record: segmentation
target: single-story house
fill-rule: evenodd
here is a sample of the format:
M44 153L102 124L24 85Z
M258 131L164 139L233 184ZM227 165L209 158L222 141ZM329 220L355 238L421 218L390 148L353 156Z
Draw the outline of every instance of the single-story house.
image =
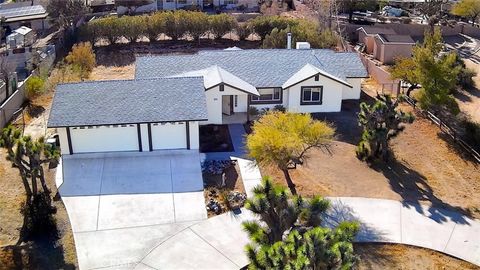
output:
M370 26L364 26L357 29L358 35L358 41L359 43L363 43L365 46L365 52L369 54L372 54L374 49L375 43L375 36L378 34L396 34L396 33L393 29L387 28L378 27Z
M41 30L48 29L50 26L47 21L48 13L42 5L29 5L25 6L23 1L21 6L15 3L11 4L4 4L0 6L0 17L5 18L5 22L3 23L3 27L6 28L8 34L14 29L20 28L21 26L25 26L34 30Z
M288 111L305 113L326 112L340 112L343 100L360 98L361 82L368 74L357 53L337 53L331 50L290 50L282 49L262 50L251 50L205 51L190 55L141 56L137 58L135 80L91 82L58 85L47 125L51 128L58 128L62 154L119 151L149 151L165 149L199 149L199 125L211 124L244 123L248 120L248 111L251 106L260 109L269 109L281 105Z
M412 56L413 47L415 46L415 41L408 35L401 35L395 34L391 35L387 34L377 34L375 37L375 41L373 53L374 57L378 60L384 64L393 64L396 57L406 57L408 58Z

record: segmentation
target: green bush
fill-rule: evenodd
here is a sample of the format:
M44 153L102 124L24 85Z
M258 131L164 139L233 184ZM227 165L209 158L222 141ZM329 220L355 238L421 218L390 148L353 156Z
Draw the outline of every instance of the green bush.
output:
M40 77L36 76L32 76L27 80L25 88L25 92L27 99L31 100L31 99L44 93L45 87L45 80Z
M216 15L212 15L208 17L209 21L209 29L211 34L213 35L214 39L220 39L226 34L233 31L237 26L237 22L234 17L231 16L224 13L223 13Z
M329 30L320 31L319 26L314 22L309 20L301 19L297 19L293 25L283 29L274 28L271 33L266 36L262 44L263 48L286 48L287 44L287 35L289 31L292 33L292 44L295 44L296 42L303 41L309 42L312 48L330 48L335 47L338 41L338 37L334 33Z
M245 40L249 37L252 32L250 26L247 24L243 24L241 25L237 25L237 28L236 26L235 31L238 36L239 40Z
M297 20L289 19L284 17L276 16L260 16L253 19L248 22L252 30L263 40L276 28L278 32L279 31L283 30L290 26L291 27L297 24Z

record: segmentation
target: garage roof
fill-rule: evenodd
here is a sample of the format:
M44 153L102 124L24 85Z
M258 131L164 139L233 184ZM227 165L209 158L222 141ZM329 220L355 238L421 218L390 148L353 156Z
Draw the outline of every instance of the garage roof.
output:
M89 82L62 84L57 86L47 127L87 126L100 125L169 122L204 120L208 119L204 86L202 77L184 77L180 78L164 78L144 80L126 80Z

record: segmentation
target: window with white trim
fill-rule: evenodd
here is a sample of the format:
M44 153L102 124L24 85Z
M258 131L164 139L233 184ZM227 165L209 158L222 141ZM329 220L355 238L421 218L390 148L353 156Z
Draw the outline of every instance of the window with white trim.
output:
M323 90L323 86L317 86L313 87L302 87L301 90L301 105L318 105L322 104Z
M262 104L269 103L281 103L282 99L282 89L280 88L259 88L258 91L260 95L259 97L257 96L251 96L251 99L252 103L264 103Z

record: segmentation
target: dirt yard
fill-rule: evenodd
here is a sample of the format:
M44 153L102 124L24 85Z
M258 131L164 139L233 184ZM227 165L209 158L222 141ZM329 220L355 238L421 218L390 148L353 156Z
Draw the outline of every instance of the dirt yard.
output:
M480 218L480 197L471 195L480 193L480 167L459 153L457 149L451 146L451 142L440 134L438 128L423 118L417 118L414 123L406 127L405 131L392 141L392 146L396 159L387 164L379 163L370 167L356 158L354 141L358 141L358 131L355 126L344 127L349 119L342 119L343 123L336 122L339 140L333 142L330 153L320 150L312 150L306 163L290 171L293 180L297 187L299 194L309 196L317 194L325 196L353 196L390 199L418 203L432 204L438 207L454 209L475 217ZM274 177L275 181L285 185L283 174L275 168L262 166L262 175L268 175ZM357 140L352 138L351 134L356 134Z
M461 110L465 113L469 115L473 121L480 123L480 68L479 63L476 63L469 59L465 59L465 63L467 67L478 72L474 80L477 88L469 91L460 91L456 94L456 98Z
M419 269L424 270L457 269L467 269L471 270L480 268L474 265L441 253L421 248L403 245L389 244L355 244L355 252L360 256L359 270L384 270L382 269L394 270Z
M0 269L75 269L77 263L73 235L65 208L61 200L54 199L54 206L58 209L55 216L60 237L53 246L51 243L27 243L20 247L13 246L17 241L22 223L22 216L20 212L20 206L24 199L24 191L22 183L17 171L5 158L5 152L2 148L0 155L0 187L0 225ZM54 177L55 169L51 170L45 169L47 183L54 195L57 192L54 181Z

